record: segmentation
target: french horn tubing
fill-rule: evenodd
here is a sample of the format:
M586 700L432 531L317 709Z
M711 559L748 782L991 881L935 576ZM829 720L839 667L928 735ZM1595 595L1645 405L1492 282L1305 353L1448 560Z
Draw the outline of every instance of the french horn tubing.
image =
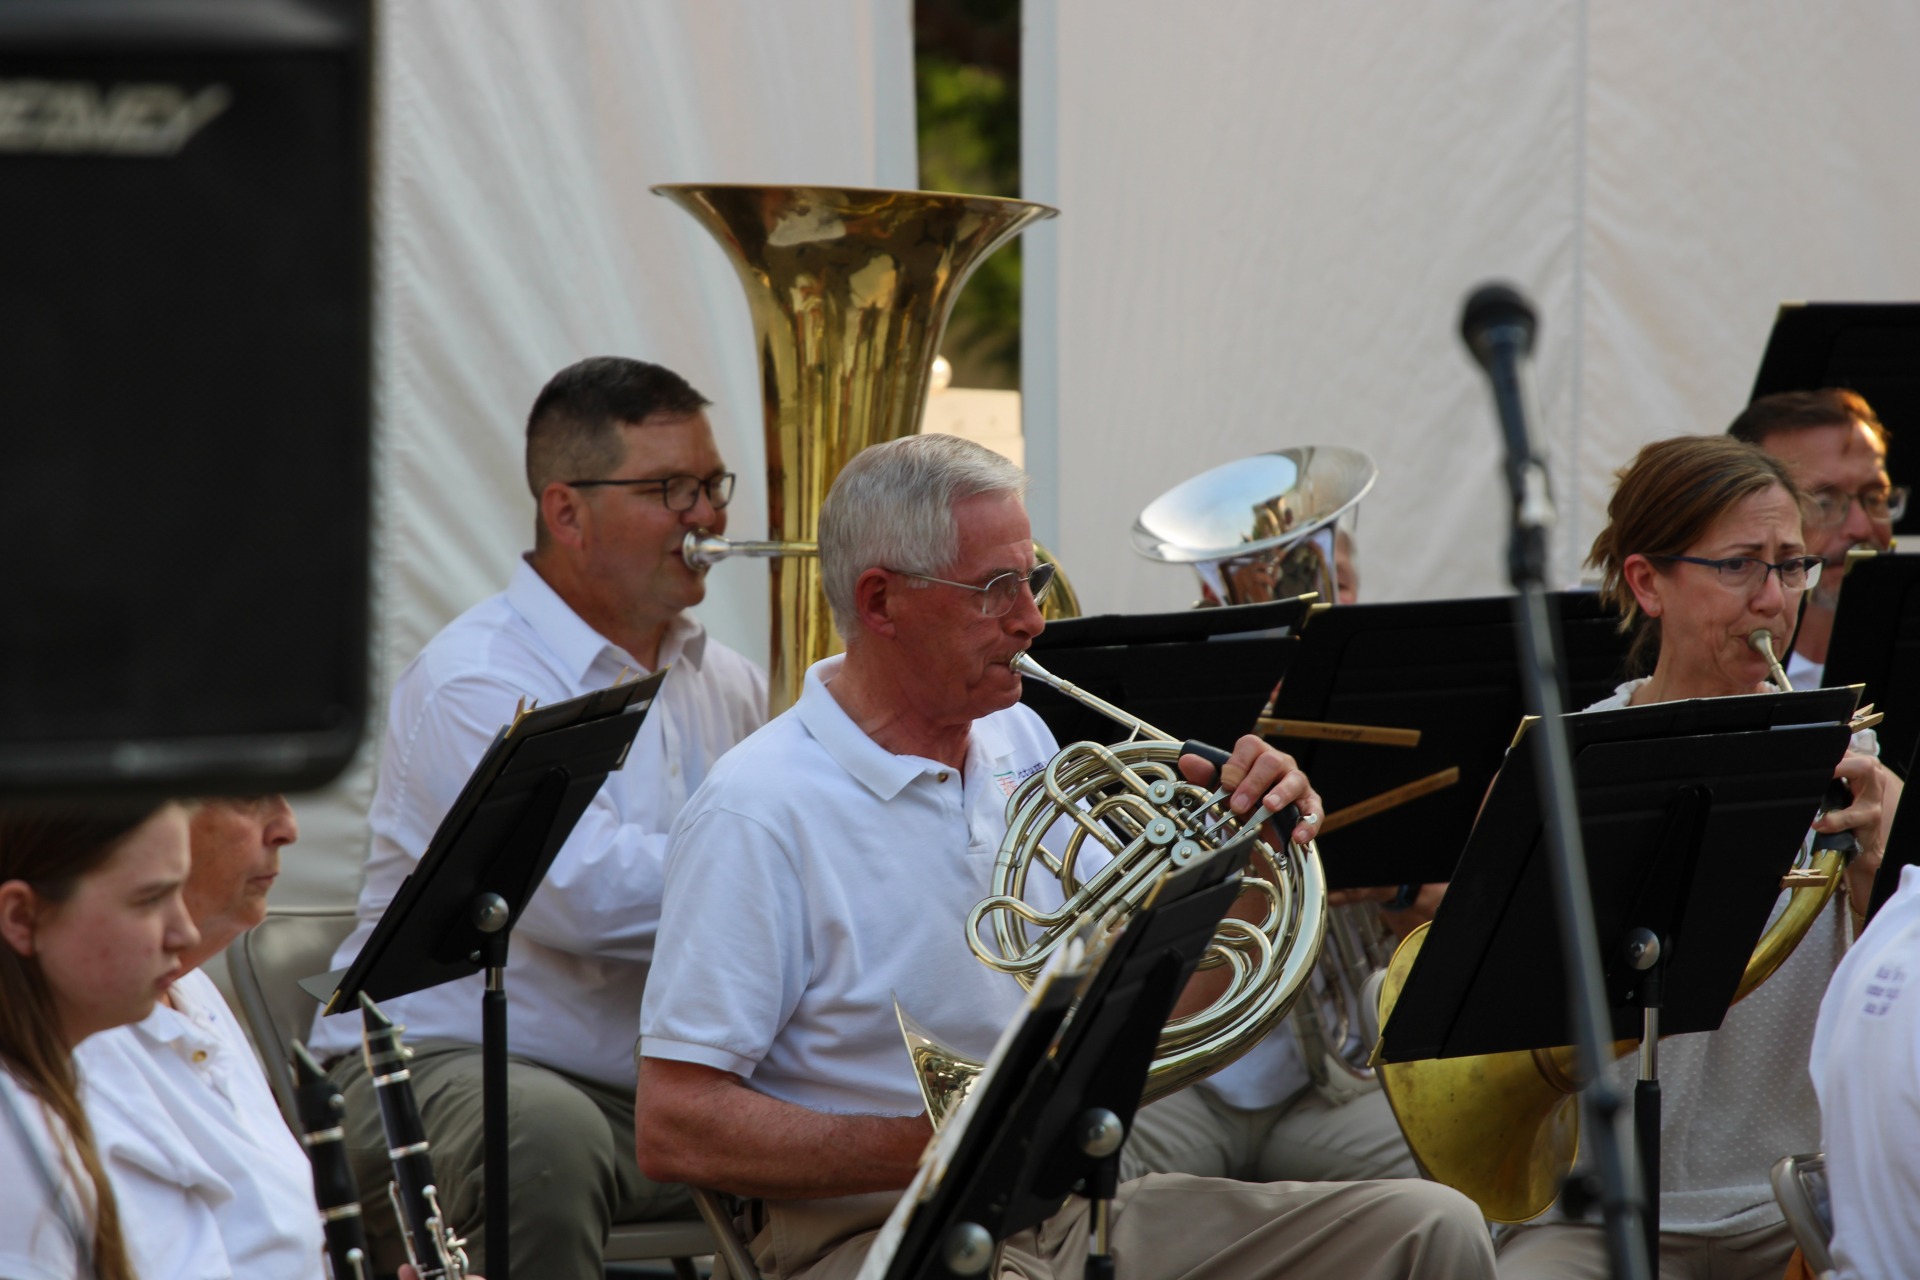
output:
M1312 971L1324 935L1327 893L1316 846L1311 842L1274 849L1258 833L1269 816L1262 806L1241 819L1227 807L1231 791L1190 784L1179 771L1180 741L1053 674L1023 653L1012 667L1130 728L1133 736L1114 747L1081 741L1062 748L1043 770L1016 787L1007 804L1008 830L996 858L989 895L968 915L967 940L977 959L1030 987L1055 950L1087 924L1099 932L1118 925L1136 911L1164 871L1230 845L1251 840L1252 858L1242 884L1263 896L1266 908L1260 921L1223 919L1201 963L1202 969L1227 968L1227 989L1203 1010L1171 1020L1164 1029L1141 1101L1150 1102L1227 1065L1268 1033L1283 1018ZM941 1045L904 1010L899 1014L930 1116L937 1125L958 1105L980 1067ZM1051 910L1035 908L1026 892L1036 874L1057 879L1063 904ZM1042 839L1064 829L1066 838L1051 850Z
M1400 1127L1423 1174L1468 1195L1490 1221L1513 1224L1536 1217L1552 1205L1578 1154L1579 1118L1574 1095L1582 1087L1573 1046L1378 1065L1376 1069ZM1830 902L1841 881L1849 851L1822 848L1802 857L1786 880L1793 897L1756 945L1732 999L1735 1004L1753 992L1785 963ZM1379 996L1379 1024L1386 1025L1430 926L1422 923L1396 950ZM1751 633L1748 643L1766 658L1780 689L1791 690L1765 629ZM1638 1038L1614 1042L1615 1059L1634 1051Z

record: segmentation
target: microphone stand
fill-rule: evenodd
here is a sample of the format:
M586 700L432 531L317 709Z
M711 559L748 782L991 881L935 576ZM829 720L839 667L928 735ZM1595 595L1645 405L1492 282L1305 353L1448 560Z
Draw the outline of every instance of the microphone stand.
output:
M1603 1047L1612 1040L1566 731L1562 722L1561 676L1556 635L1546 600L1547 529L1554 520L1546 469L1532 446L1521 363L1531 352L1535 319L1531 308L1517 292L1503 285L1486 285L1469 297L1461 321L1462 337L1487 374L1506 445L1506 469L1514 513L1508 565L1516 594L1515 614L1528 707L1540 719L1530 737L1540 784L1547 856L1566 969L1580 1070L1588 1084L1580 1097L1597 1173L1608 1248L1616 1280L1646 1280L1657 1251L1657 1220L1646 1213L1646 1194L1623 1153L1617 1124L1624 1100L1606 1080Z

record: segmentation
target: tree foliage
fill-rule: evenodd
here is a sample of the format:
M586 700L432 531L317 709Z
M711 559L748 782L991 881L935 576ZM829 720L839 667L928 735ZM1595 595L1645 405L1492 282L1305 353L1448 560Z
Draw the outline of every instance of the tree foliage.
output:
M999 196L1018 196L1020 188L1019 121L1019 0L917 0L915 8L916 97L920 182L924 189ZM955 385L1015 389L1019 381L1020 256L1018 238L981 263L957 301L942 351L954 365Z

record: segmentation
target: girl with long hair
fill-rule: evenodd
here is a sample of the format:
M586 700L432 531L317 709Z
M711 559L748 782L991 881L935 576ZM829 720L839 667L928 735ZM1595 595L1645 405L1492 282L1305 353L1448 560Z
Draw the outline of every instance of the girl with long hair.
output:
M133 1280L114 1199L81 1102L71 1050L90 1034L144 1018L181 969L180 954L198 940L181 894L189 864L186 814L178 805L96 805L85 811L0 811L0 1180L10 1200L0 1218L0 1274L26 1277L91 1275L103 1280Z

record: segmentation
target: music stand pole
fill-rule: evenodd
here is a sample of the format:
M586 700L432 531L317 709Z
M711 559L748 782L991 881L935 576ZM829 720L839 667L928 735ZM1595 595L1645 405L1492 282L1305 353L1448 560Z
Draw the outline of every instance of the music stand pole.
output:
M1634 1218L1646 1202L1620 1147L1616 1122L1623 1103L1606 1081L1602 1045L1608 1042L1609 1018L1577 809L1570 751L1562 720L1561 675L1555 634L1545 598L1546 531L1553 518L1545 468L1532 446L1520 363L1531 351L1535 317L1528 303L1509 287L1484 285L1467 300L1461 331L1471 352L1487 372L1506 444L1506 468L1514 514L1508 567L1516 592L1515 615L1528 708L1541 719L1530 736L1539 777L1549 870L1569 981L1569 999L1581 1071L1588 1084L1580 1097L1599 1181L1609 1251L1618 1280L1646 1280L1654 1253L1646 1234L1634 1231Z

